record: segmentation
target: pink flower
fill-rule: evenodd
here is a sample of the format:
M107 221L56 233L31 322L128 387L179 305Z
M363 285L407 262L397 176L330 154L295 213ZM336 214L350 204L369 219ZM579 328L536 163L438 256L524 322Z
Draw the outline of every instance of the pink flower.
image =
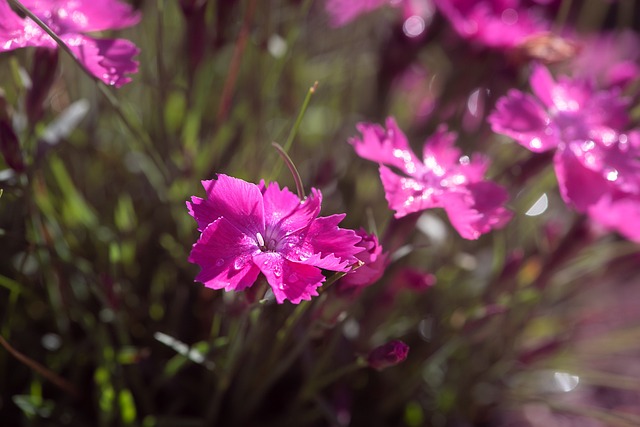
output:
M405 33L412 38L421 33L424 29L431 21L435 11L431 0L326 0L325 8L330 17L331 26L340 27L345 25L356 19L361 15L375 10L385 6L398 7L402 8ZM422 27L418 31L417 27Z
M408 267L400 270L396 276L394 283L396 289L405 289L417 292L423 292L432 287L436 284L437 280L433 274L424 272Z
M264 274L279 304L286 299L295 304L319 294L315 290L326 280L320 269L345 272L357 261L354 255L363 249L355 245L362 239L353 231L339 228L337 224L344 218L344 214L319 217L322 195L318 190L312 189L311 195L302 202L286 188L280 189L277 183L257 185L221 174L211 180L202 182L207 194L207 199L193 197L187 204L190 213L197 222L201 234L191 251L189 261L200 265L201 271L195 279L210 288L240 291L254 284L259 274Z
M126 75L138 71L138 63L131 59L140 52L133 42L122 39L96 39L83 33L124 28L136 24L141 17L126 4L115 0L94 0L90 1L68 0L23 0L22 4L46 24L64 41L84 67L97 78L110 85L119 87L132 80ZM12 11L7 2L3 0L0 4L0 53L30 46L57 49L57 45L53 39L28 17L24 19Z
M457 33L462 37L488 47L497 48L512 48L520 45L530 37L546 33L550 28L550 21L543 17L542 7L538 5L532 5L527 0L434 0L437 7L450 22Z
M598 33L594 35L585 36L579 45L579 52L574 59L568 63L574 77L591 78L607 88L618 87L623 89L640 76L640 51L638 47L640 43L640 37L634 32L630 30L614 33Z
M356 230L356 234L363 239L356 245L365 249L355 256L363 265L348 273L344 277L340 279L339 284L340 288L362 288L371 285L381 278L388 263L388 253L383 253L383 249L377 238L374 234L367 233L364 229Z
M554 165L561 194L565 202L573 206L577 211L589 214L592 219L610 229L615 230L635 241L640 241L640 175L640 131L624 133L629 121L627 110L628 101L620 95L620 89L598 90L590 80L561 78L556 82L547 69L541 66L535 66L530 81L534 96L515 90L498 100L495 111L488 118L494 131L511 137L534 153L555 150Z
M407 357L409 350L409 346L400 340L394 340L376 348L369 353L367 360L369 366L377 370L382 370L396 365L404 361Z
M506 190L495 183L482 179L489 165L488 159L476 153L472 158L462 155L453 145L456 136L442 127L424 144L422 161L412 151L405 136L397 126L394 118L387 118L387 130L376 124L360 123L357 127L363 138L353 138L349 140L360 157L380 163L380 174L390 208L396 211L395 217L400 218L411 213L433 208L444 208L452 224L461 236L467 239L476 239L482 234L505 225L511 217L511 212L502 206L508 198ZM395 172L391 167L400 172Z

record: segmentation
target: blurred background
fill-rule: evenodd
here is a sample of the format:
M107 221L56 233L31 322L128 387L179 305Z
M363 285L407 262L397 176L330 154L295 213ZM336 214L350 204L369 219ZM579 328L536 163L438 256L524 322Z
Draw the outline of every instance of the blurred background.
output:
M485 120L498 98L512 88L527 90L530 64L541 61L557 70L573 67L587 39L604 34L628 34L627 59L637 61L640 6L633 0L504 1L503 9L538 7L554 32L524 44L497 46L461 37L440 4L417 0L409 17L398 1L370 10L346 22L337 22L322 0L145 0L132 3L143 15L137 26L100 35L126 38L138 45L140 66L131 83L117 89L97 84L65 52L48 68L32 47L0 54L0 87L3 91L2 114L11 130L1 135L15 134L25 167L18 171L7 158L0 170L0 336L0 424L8 426L348 426L627 427L640 426L640 255L638 245L606 231L568 208L560 197L549 155L531 153L508 138L494 134ZM294 180L271 143L285 144L314 82L318 82L289 152L308 191L312 186L323 191L323 215L347 212L341 227L366 230L378 234L392 261L381 280L353 296L330 289L302 310L290 304L253 307L246 295L210 290L193 281L199 269L186 260L199 232L184 203L193 195L205 197L200 182L220 172L254 182L275 180L293 190ZM396 220L387 204L376 165L358 157L346 140L357 135L357 122L382 122L389 115L395 116L416 152L442 122L458 133L457 146L467 155L480 151L492 158L489 176L509 190L513 221L473 242L461 239L440 209ZM401 339L411 347L407 360L382 372L351 363L391 339ZM35 120L27 117L27 98L37 85L45 85L41 115ZM635 125L638 117L637 85L631 87Z

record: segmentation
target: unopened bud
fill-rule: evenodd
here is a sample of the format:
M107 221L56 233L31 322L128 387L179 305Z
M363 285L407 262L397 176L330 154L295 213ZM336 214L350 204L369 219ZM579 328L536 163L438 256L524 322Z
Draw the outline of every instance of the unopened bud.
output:
M36 123L42 117L43 111L43 104L54 81L58 62L58 49L38 48L34 52L33 67L30 74L32 85L26 96L26 109L27 115L31 123Z
M400 340L394 340L376 348L369 353L367 360L369 366L377 370L382 370L396 365L404 361L407 357L409 349L409 346Z
M0 90L0 151L4 158L6 164L11 168L17 172L22 172L25 170L25 166L20 145L19 140L13 128L11 120L11 113L10 108L4 96L4 91Z

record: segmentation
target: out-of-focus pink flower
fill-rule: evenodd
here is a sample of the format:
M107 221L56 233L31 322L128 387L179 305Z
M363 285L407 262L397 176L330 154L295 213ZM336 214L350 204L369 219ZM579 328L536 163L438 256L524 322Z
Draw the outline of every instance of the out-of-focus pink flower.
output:
M138 71L138 63L132 59L140 50L131 42L123 39L97 39L84 34L88 32L102 31L132 26L139 21L140 15L132 10L130 6L115 0L94 0L90 1L68 0L23 0L22 4L32 12L59 36L89 72L107 84L119 87L132 80L127 75ZM54 49L58 47L55 41L34 22L28 18L22 18L13 12L6 1L1 1L0 6L0 53L26 47L40 47Z
M461 236L467 239L476 239L488 231L504 226L510 219L513 214L503 206L509 196L503 187L484 179L484 175L489 165L489 159L477 153L470 158L462 155L454 145L455 135L442 127L424 143L422 161L412 151L405 136L399 128L393 118L387 118L386 129L376 124L360 123L357 127L363 137L352 137L349 141L360 157L380 163L380 174L390 208L396 211L395 217L400 218L411 213L433 208L444 208L452 224Z
M588 213L593 220L612 230L616 230L631 240L640 241L640 185L640 131L624 132L630 120L627 111L628 103L617 88L606 90L597 90L591 80L562 78L556 82L545 67L535 66L530 81L534 96L515 90L511 91L497 102L496 110L490 115L489 120L494 131L511 137L534 153L555 150L554 165L562 198L579 212Z
M197 222L201 234L191 251L189 261L200 265L201 271L195 279L210 288L240 291L253 285L261 272L266 278L279 304L286 299L295 304L319 294L316 289L326 280L320 269L347 272L356 261L355 254L362 251L362 247L356 246L361 239L354 231L339 228L337 224L344 218L345 214L318 217L323 196L318 190L312 189L311 195L302 201L286 188L280 189L277 183L255 185L239 179L220 174L212 180L202 182L207 194L207 199L193 197L187 204L190 213Z
M525 0L434 0L436 6L450 22L454 29L461 37L488 47L497 48L513 48L525 42L527 38L545 33L550 29L550 21L544 18L542 7Z
M382 370L396 365L404 361L407 357L409 350L409 346L400 340L393 340L376 348L369 353L367 360L369 366L377 370Z
M405 268L399 271L394 282L394 287L397 289L405 289L417 292L423 292L435 285L437 280L433 274L424 272L411 268Z
M617 33L600 33L584 37L579 43L580 52L574 59L567 64L574 77L593 79L598 82L601 87L609 88L616 87L624 88L630 83L640 78L640 51L638 47L640 43L640 38L634 31L628 30Z
M356 234L363 239L356 245L365 249L355 256L363 265L346 274L339 282L339 286L345 288L362 288L370 285L377 281L383 274L388 261L388 253L384 253L383 249L375 235L367 232L364 229L356 230Z
M354 20L361 15L386 6L401 8L403 17L403 31L410 37L415 37L421 34L430 23L434 14L435 10L432 0L327 0L325 4L325 8L330 17L330 22L332 26L337 27L343 26Z

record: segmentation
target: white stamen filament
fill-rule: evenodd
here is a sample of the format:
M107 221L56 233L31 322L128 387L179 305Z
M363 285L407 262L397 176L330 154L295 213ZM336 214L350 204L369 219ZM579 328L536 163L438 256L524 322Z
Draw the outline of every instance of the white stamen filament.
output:
M257 240L260 247L263 248L265 247L265 243L262 234L258 232L256 235Z

